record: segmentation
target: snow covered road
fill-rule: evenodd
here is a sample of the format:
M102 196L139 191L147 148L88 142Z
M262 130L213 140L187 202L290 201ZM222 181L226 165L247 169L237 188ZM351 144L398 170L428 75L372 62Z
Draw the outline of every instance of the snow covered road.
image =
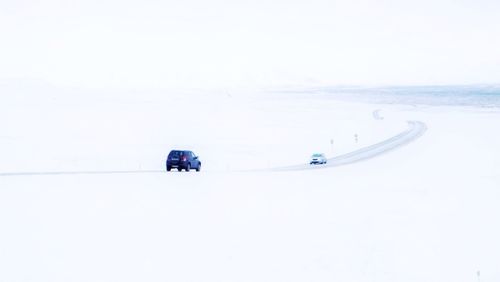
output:
M301 170L323 168L329 168L353 163L372 158L411 142L423 135L428 127L423 122L417 121L408 121L409 128L405 131L386 140L360 149L352 152L328 159L328 163L324 165L320 165L312 166L308 164L295 165L269 169L272 171L280 171ZM162 173L164 170L129 170L87 171L50 171L45 172L41 171L37 172L6 172L0 173L0 176L25 176L48 175L70 175L93 174L126 174L149 173Z
M274 168L270 170L277 171L302 170L308 169L327 168L349 164L372 158L404 145L415 140L424 134L427 128L425 123L418 121L408 121L409 128L405 131L393 137L383 141L360 149L352 152L328 159L328 163L324 165L314 165L304 164L284 167Z

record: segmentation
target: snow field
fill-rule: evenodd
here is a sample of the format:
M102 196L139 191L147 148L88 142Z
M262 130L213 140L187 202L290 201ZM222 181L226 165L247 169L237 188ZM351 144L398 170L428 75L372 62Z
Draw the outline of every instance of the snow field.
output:
M0 176L0 281L368 281L477 281L476 271L481 271L481 281L497 281L500 277L500 229L498 225L500 190L499 112L455 108L427 108L386 105L357 104L324 100L284 98L266 99L255 96L166 96L154 95L115 97L87 96L80 101L57 99L37 105L18 101L2 104L1 172L9 171L159 170L151 173L12 176ZM386 139L406 129L406 120L420 120L428 125L427 133L414 142L371 160L330 169L284 172L239 172L238 169L302 163L314 151L330 152L329 136L334 135L335 153L345 152ZM202 159L205 169L200 173L162 173L164 158L170 148L179 146L193 149ZM385 120L373 120L372 111L379 108ZM195 115L184 115L181 107L192 109ZM361 137L357 145L351 138L354 131Z

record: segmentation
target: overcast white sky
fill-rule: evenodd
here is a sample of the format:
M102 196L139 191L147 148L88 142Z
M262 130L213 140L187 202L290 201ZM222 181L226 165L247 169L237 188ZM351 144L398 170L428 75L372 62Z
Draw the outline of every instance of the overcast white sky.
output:
M301 85L378 84L445 84L500 83L500 0L403 0L399 1L379 0L264 0L242 1L214 0L153 1L107 0L58 1L0 0L0 79L30 79L43 80L59 86L104 87L213 87Z

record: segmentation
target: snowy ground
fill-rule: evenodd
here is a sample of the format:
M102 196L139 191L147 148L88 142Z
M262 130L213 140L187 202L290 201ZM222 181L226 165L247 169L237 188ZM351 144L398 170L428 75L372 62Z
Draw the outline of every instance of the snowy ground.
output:
M0 100L0 281L427 281L477 281L479 270L482 282L500 280L500 148L500 111L475 108L360 104L323 99L247 93L181 93L177 95L152 92L90 94L54 92L48 95L4 95ZM322 169L272 172L266 169L306 163L313 152L323 152L332 158L384 141L407 130L409 120L423 122L428 129L418 139L372 159L348 165ZM203 161L203 172L164 173L164 159L171 148L192 149ZM88 172L128 171L132 173L77 174Z

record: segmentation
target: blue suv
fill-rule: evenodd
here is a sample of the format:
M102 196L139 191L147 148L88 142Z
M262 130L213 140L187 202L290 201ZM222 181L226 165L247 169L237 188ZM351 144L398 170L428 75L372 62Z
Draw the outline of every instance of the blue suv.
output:
M201 171L201 162L198 157L192 151L180 150L172 150L169 154L166 163L166 170L169 171L173 168L177 168L178 171L182 171L183 168L186 171L190 171L191 168L196 169L196 171Z

